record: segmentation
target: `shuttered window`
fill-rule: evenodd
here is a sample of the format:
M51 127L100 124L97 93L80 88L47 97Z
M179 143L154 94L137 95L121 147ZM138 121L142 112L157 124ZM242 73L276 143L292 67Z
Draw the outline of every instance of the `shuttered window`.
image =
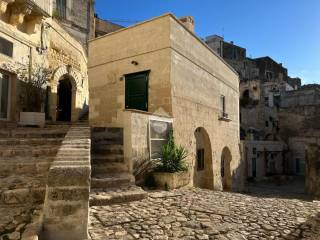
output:
M128 109L134 109L144 111L148 111L148 80L149 70L148 72L144 72L132 74L129 74L125 76L125 108Z
M1 53L10 57L14 56L13 55L13 43L5 39L0 37L0 53Z

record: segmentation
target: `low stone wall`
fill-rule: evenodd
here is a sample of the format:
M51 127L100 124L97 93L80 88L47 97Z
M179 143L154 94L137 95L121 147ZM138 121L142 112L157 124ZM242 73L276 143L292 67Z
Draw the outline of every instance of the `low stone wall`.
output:
M88 238L88 224L89 204L90 182L91 169L90 162L90 128L85 126L72 126L68 132L49 171L48 181L46 189L46 194L44 206L43 225L42 237L47 240L76 240Z

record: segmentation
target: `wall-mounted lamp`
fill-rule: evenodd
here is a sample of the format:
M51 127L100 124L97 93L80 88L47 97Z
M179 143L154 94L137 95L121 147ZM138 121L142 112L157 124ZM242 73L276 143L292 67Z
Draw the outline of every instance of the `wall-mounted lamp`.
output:
M133 60L131 63L132 64L136 66L140 64L138 62Z

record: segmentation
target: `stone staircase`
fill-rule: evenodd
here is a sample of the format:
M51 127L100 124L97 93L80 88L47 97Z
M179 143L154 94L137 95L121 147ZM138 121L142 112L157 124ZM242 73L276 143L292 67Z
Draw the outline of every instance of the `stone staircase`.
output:
M98 206L133 201L140 200L146 197L148 194L139 187L135 186L133 175L129 173L128 165L125 161L124 157L123 142L123 133L122 129L116 128L93 128L91 136L92 140L91 153L91 160L92 172L91 183L90 206Z
M23 205L28 204L41 204L44 199L46 181L49 168L58 150L65 135L69 128L69 126L50 127L40 128L11 127L0 128L0 205L14 205L19 204Z

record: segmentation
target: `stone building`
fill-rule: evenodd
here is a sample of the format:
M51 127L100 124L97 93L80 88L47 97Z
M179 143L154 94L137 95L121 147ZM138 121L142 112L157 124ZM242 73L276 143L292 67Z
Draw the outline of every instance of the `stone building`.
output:
M94 23L95 29L95 37L103 36L104 35L118 30L124 28L123 26L113 23L107 20L104 20L98 17L97 13L95 16L95 25Z
M320 127L319 123L320 119L320 115L319 111L320 105L320 85L304 85L298 90L287 92L281 96L281 102L279 112L279 117L280 129L279 134L288 144L290 155L286 163L286 167L287 173L292 174L302 175L309 174L306 172L307 156L307 150L310 145L317 142L317 140L320 136Z
M269 57L253 58L246 57L246 49L238 46L231 42L227 42L220 36L214 35L206 38L204 41L238 72L240 79L240 116L241 136L244 146L244 151L249 150L244 155L248 166L252 165L258 169L249 170L249 176L256 175L251 172L265 173L265 175L282 174L286 170L283 166L285 159L285 154L286 144L281 137L279 133L280 129L279 122L279 109L282 96L288 92L297 89L301 86L301 80L297 78L291 78L288 74L287 69ZM268 170L265 158L258 158L252 155L252 149L258 149L262 147L267 155L274 156L273 148L282 149L282 154L278 154L276 168L273 172ZM259 175L260 180L263 177Z
M176 142L187 148L189 154L187 159L190 166L191 179L190 185L212 189L241 189L241 176L239 127L239 80L237 74L219 55L214 52L193 33L193 19L189 17L178 20L172 14L167 14L92 40L89 44L90 107L90 125L96 128L98 136L105 132L112 132L123 145L124 153L124 160L115 164L113 169L105 169L104 173L117 172L128 172L138 178L144 167L157 158L157 153L161 146L166 140L166 132L172 127Z
M248 179L253 178L258 180L262 180L268 175L278 175L282 174L284 169L283 162L284 153L287 149L286 144L282 142L278 141L255 141L245 140L241 142L243 142L244 148L243 154L245 154L244 159L246 159L245 171L245 175Z
M52 0L53 5L53 9L52 16L59 20L59 22L67 32L71 34L71 36L80 42L83 46L87 46L88 40L95 37L95 24L94 17L95 19L94 6L94 1L90 0Z
M8 0L1 0L0 25L0 62L1 80L0 82L2 91L0 100L1 110L1 123L6 122L19 122L20 112L26 111L28 107L22 100L24 92L23 88L24 84L18 76L19 69L26 68L30 74L37 65L50 70L51 74L46 91L46 100L44 108L46 113L46 119L54 121L76 121L87 108L88 102L87 54L84 46L86 41L91 37L88 29L84 30L74 24L89 21L89 10L83 12L88 12L88 15L77 14L65 5L57 5L55 1L47 0L22 1ZM59 14L59 19L54 14L57 10L66 12L65 16L70 24L67 28L65 22ZM74 9L77 4L75 1L72 5ZM57 1L61 4L67 1ZM83 17L83 21L78 20ZM68 4L72 2L68 0ZM81 44L78 40L82 40Z

